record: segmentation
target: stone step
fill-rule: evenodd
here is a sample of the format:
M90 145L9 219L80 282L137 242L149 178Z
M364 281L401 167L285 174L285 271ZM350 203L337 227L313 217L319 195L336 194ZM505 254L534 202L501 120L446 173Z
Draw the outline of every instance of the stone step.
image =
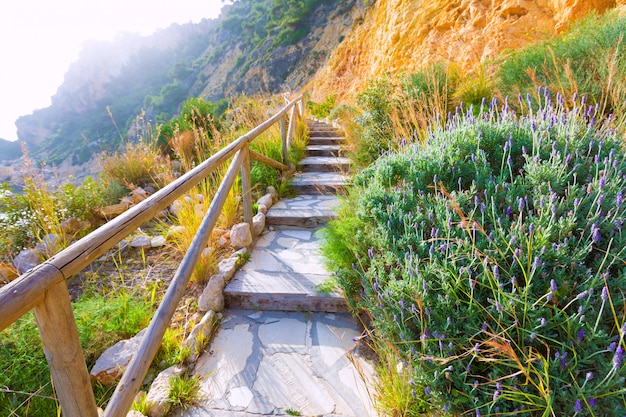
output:
M309 145L305 148L307 156L341 156L343 153L341 146L337 145Z
M340 145L345 143L345 139L340 136L311 136L308 141L308 145L311 146L316 145L314 146L321 145Z
M326 172L347 171L350 166L350 162L348 158L342 157L313 156L312 156L303 158L300 162L301 171L306 172Z
M291 186L297 194L306 195L340 194L344 192L344 189L348 182L348 177L340 173L334 172L303 172L295 175L292 179Z
M335 209L340 204L339 197L332 195L301 195L294 198L281 199L280 201L270 208L266 215L266 225L291 226L305 227L307 228L316 227L336 217Z
M318 129L314 130L310 130L310 134L309 135L310 137L314 137L319 136L319 137L338 136L342 136L342 134L340 130L336 129L328 129L320 130L322 129Z
M242 266L225 288L224 295L227 308L240 308L260 310L329 312L347 312L347 305L343 295L337 292L321 293L318 287L330 278L329 272L325 269L319 249L320 239L314 230L286 229L277 229L264 234L257 240L249 262Z

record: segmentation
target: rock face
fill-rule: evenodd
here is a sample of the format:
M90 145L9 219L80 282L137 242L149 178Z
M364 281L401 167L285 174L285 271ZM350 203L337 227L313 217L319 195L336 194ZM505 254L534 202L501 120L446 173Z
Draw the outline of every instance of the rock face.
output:
M313 100L320 101L333 92L337 98L347 100L353 94L364 89L368 79L382 77L385 73L396 74L402 71L410 72L418 70L433 62L442 61L453 62L466 69L495 56L498 52L510 48L517 48L557 33L575 20L594 10L602 12L626 2L621 0L466 0L378 0L364 15L362 21L335 50L324 67L318 71L310 84Z

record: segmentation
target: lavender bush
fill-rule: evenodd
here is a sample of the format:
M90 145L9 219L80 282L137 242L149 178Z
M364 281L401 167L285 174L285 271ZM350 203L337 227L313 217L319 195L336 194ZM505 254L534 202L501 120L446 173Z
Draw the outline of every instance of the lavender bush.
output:
M540 88L541 106L535 108L528 97L519 97L516 105L527 110L519 118L510 111L507 103L484 105L477 117L472 109L449 116L447 126L432 131L427 144L406 146L402 151L384 156L357 176L344 217L330 226L324 250L354 308L370 312L377 337L391 341L411 374L415 404L423 412L424 398L430 410L471 415L567 415L588 416L625 415L626 409L624 352L625 342L626 234L626 162L624 150L608 120L596 120L597 109L576 96L566 104L560 95L554 99Z

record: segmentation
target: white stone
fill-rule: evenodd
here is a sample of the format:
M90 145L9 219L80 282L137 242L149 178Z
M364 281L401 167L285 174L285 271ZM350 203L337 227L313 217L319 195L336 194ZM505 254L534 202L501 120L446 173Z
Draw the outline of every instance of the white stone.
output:
M211 277L207 285L198 300L198 310L203 312L211 310L215 312L223 311L224 305L224 301L223 290L225 285L225 281L222 275L218 274Z
M159 236L156 236L151 239L151 247L160 247L165 246L166 242L166 238L163 236Z
M186 372L186 368L178 365L176 365L162 371L154 380L147 395L146 400L150 406L148 413L148 417L164 417L169 410L168 396L170 389L170 381L173 377L182 375Z
M269 209L273 204L273 198L271 194L265 194L265 195L258 199L257 204L266 206Z
M257 213L253 218L253 232L255 236L256 236L260 235L263 231L265 227L265 223L266 219L265 214L261 213Z
M278 201L279 197L279 195L275 187L273 186L268 186L266 190L266 193L271 195L272 196L274 201Z
M148 248L152 247L151 244L152 238L148 236L142 235L138 235L140 236L137 236L131 241L130 246L134 248Z
M190 362L195 362L204 348L210 340L216 327L217 320L215 312L211 310L206 313L198 324L194 326L193 330L190 333L185 342L185 347L190 351Z
M307 323L296 319L285 318L278 322L266 324L259 326L259 338L264 347L273 350L291 350L294 348L301 348L311 346L311 338L307 331Z
M210 247L208 247L204 249L202 253L202 257L206 258L210 256L212 253L212 248Z
M258 203L257 208L258 213L261 213L266 214L268 210L267 206L266 206L263 204L259 204Z
M250 225L247 223L240 223L233 226L231 230L230 238L231 242L230 241L231 246L237 249L250 246L253 242L252 237Z
M138 349L146 329L144 329L132 338L121 341L106 350L95 363L90 372L91 377L104 385L111 385L119 381L133 356Z

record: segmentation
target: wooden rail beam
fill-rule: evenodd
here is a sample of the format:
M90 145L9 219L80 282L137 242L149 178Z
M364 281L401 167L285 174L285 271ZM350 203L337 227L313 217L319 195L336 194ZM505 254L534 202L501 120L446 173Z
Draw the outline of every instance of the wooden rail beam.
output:
M269 166L280 170L287 171L290 169L289 166L275 160L257 152L250 150L250 155L251 159L260 162Z

